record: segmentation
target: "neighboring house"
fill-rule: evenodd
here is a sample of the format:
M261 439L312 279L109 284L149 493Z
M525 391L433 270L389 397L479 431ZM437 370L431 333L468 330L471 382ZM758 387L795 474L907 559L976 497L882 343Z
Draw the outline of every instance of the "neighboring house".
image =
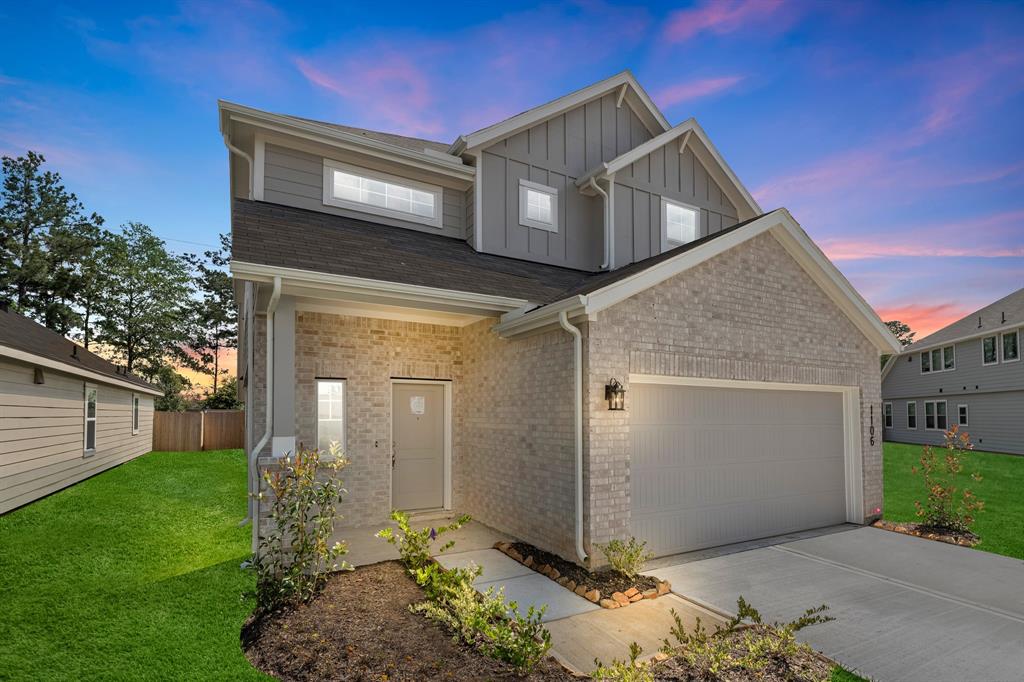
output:
M625 72L446 144L335 125L220 102L221 132L230 151L233 253L232 268L241 308L239 374L247 393L251 483L282 454L338 440L347 454L345 524L384 524L391 508L456 511L579 562L601 542L636 534L661 555L847 521L863 523L882 502L881 442L872 438L870 407L880 404L879 354L898 351L897 341L785 209L764 213L693 118L672 127L630 73Z
M924 444L941 444L946 427L956 425L968 432L977 450L1024 454L1024 363L1020 362L1024 332L1024 289L1020 289L914 343L890 359L882 370L884 438L888 441Z
M9 511L151 450L153 399L161 393L145 381L126 372L46 327L12 312L0 305L0 514Z

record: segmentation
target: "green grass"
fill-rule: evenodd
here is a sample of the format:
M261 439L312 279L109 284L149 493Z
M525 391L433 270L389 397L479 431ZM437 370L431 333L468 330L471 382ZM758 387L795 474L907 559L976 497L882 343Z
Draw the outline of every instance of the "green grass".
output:
M837 666L831 671L830 682L867 682L866 680L858 675L843 668Z
M266 679L246 661L239 643L240 628L253 605L239 596L253 585L253 577L238 567L248 554L250 529L237 527L246 510L246 462L241 450L194 453L151 453L0 518L0 679Z
M979 451L974 451L965 455L965 474L976 470L984 479L977 483L966 479L971 489L985 504L985 509L977 514L973 530L982 538L976 549L1018 558L1024 559L1024 496L1021 491L1024 480L1024 457ZM916 521L914 499L924 500L926 496L921 477L912 473L911 468L918 462L922 446L896 443L884 443L884 518L893 521Z

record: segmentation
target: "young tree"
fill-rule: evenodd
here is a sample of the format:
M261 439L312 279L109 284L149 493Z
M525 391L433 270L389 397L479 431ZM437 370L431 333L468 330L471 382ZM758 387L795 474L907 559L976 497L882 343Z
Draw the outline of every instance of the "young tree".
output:
M237 311L231 278L226 268L230 260L231 248L230 236L223 233L220 237L221 245L218 249L204 252L204 258L193 255L187 257L196 274L196 282L199 295L190 306L190 328L185 343L186 352L181 359L185 365L212 378L211 396L217 394L219 379L229 371L220 365L220 356L225 349L237 347Z
M244 404L238 397L237 390L238 390L237 377L232 376L224 379L216 390L208 394L203 401L203 407L207 409L233 409L235 410L243 408Z
M185 411L189 406L188 392L191 388L191 384L187 378L178 373L173 365L163 364L156 370L153 380L164 394L154 400L154 409L158 411L165 411L178 412Z
M104 292L97 302L98 323L96 340L123 362L129 371L150 377L157 373L169 355L173 355L184 339L186 328L186 308L190 300L190 281L189 270L184 259L170 254L161 240L144 224L133 222L123 226L121 234L114 234L105 244L101 263L104 282Z
M30 150L25 157L2 157L2 184L0 188L0 297L12 300L18 310L65 334L78 322L75 306L80 288L80 268L91 258L96 247L102 218L95 214L86 215L82 203L64 188L60 173L42 170L45 158Z
M912 331L909 325L898 320L892 320L885 322L885 324L903 347L907 347L913 343L916 332Z

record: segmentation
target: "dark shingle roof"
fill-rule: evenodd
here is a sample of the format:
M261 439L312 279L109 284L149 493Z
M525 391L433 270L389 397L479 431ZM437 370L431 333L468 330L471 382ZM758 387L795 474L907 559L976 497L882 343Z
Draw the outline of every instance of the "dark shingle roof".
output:
M917 341L902 352L911 352L920 348L953 340L959 338L1014 324L1024 324L1024 288L1022 288Z
M281 116L325 126L347 133L358 135L408 149L421 152L428 148L446 154L451 144L442 142L407 136L381 131L350 126L285 114L278 114Z
M414 285L523 299L544 305L572 296L590 293L740 228L756 219L749 220L664 253L609 272L594 273L477 252L462 240L359 220L261 202L235 199L232 217L233 259L242 262L312 271Z
M119 372L116 365L85 349L56 332L36 322L11 311L0 308L0 345L62 363L70 368L89 371L156 391L154 386L134 375Z

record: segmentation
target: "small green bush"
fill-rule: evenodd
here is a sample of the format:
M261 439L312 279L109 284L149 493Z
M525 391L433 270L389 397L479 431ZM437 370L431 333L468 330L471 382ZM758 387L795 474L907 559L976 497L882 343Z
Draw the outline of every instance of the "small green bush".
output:
M646 550L646 541L638 541L635 537L631 537L626 542L616 539L604 544L597 544L598 549L602 551L612 569L630 578L635 578L646 561L653 557L653 552Z
M308 601L324 584L330 571L352 569L346 562L337 560L348 551L343 542L328 546L337 518L336 507L345 492L339 475L347 463L336 443L332 443L329 450L330 460L322 462L320 450L300 449L294 456L289 455L280 460L282 471L264 472L263 480L274 496L270 517L270 531L259 540L258 550L250 564L256 573L256 600L258 609L273 610L294 601Z
M397 531L389 526L376 533L377 537L385 540L397 548L402 562L412 571L425 567L432 562L430 543L442 535L451 531L457 530L471 519L468 515L463 515L448 525L437 527L427 527L416 531L410 527L408 514L395 509L391 514L391 519L399 525ZM454 545L454 541L449 541L436 551L442 553Z
M605 667L600 660L595 659L596 668L591 674L591 678L595 680L615 682L653 682L654 678L650 662L637 660L642 652L642 647L636 642L632 642L630 646L630 656L628 662L615 659L609 667Z

